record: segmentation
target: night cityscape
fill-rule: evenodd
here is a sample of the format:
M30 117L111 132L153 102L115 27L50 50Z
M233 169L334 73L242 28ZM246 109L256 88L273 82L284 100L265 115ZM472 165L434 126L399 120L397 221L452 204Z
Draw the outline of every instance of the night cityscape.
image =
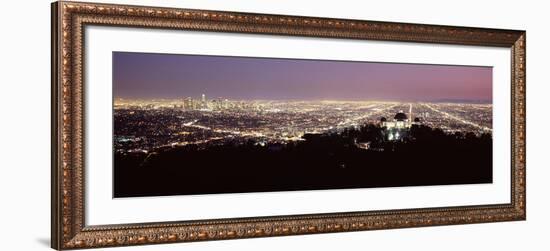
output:
M448 134L469 132L479 135L492 132L492 109L490 104L428 103L334 101L238 101L221 98L209 99L205 94L195 98L189 97L180 99L152 100L133 100L119 99L115 100L115 148L118 153L133 152L154 152L158 149L189 145L196 145L201 148L213 145L254 143L263 146L270 144L289 144L303 140L305 134L337 133L349 128L356 128L365 124L381 125L380 118L391 118L399 112L406 113L412 123L417 118L418 124L441 129Z
M354 62L159 54L115 52L113 56L114 116L114 197L128 197L333 189L492 183L492 69L487 67L401 64Z

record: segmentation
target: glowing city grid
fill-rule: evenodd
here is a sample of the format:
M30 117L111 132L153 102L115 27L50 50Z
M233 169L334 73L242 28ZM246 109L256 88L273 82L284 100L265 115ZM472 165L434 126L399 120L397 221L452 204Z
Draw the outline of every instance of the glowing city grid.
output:
M439 128L448 133L460 132L464 133L471 132L477 134L492 133L492 104L416 102L356 101L285 101L263 100L234 100L222 98L210 98L204 94L199 97L175 99L155 99L145 100L116 98L114 102L115 136L114 141L116 152L149 152L168 147L195 145L204 147L226 143L237 144L251 141L261 145L272 143L286 144L296 141L301 141L304 134L336 132L352 127L356 128L367 123L379 124L382 117L390 119L398 112L404 112L411 119L419 118L421 124L434 128Z

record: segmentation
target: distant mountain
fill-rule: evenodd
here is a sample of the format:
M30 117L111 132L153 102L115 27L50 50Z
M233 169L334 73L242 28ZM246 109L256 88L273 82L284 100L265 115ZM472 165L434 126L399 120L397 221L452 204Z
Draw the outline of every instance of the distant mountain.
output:
M492 104L492 100L485 100L467 99L437 99L430 102L439 103L454 103L473 104Z

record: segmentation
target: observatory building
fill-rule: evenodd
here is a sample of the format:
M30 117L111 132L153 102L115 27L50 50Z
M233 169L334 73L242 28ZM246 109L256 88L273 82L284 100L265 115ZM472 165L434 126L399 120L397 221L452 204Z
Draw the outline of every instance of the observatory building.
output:
M402 140L407 134L411 126L417 124L420 122L419 118L412 119L412 104L409 109L409 116L402 111L398 111L393 118L393 120L389 121L383 116L380 120L381 126L384 127L385 138L388 140Z
M406 114L401 111L396 114L395 115L392 121L387 121L386 117L382 117L381 120L382 126L387 128L388 129L407 129L411 126L411 122Z

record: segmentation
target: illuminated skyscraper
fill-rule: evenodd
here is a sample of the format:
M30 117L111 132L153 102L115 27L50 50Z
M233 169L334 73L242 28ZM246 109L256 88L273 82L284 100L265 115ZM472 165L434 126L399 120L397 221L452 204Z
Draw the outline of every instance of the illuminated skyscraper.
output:
M412 104L409 104L409 119L408 117L409 123L412 123L413 118L412 109Z
M187 110L191 110L195 109L193 100L189 97L187 97L184 101L184 109Z
M201 97L201 109L207 109L208 107L205 94L202 94Z
M228 99L224 99L223 101L223 105L222 105L224 109L228 109L229 107L229 103Z

